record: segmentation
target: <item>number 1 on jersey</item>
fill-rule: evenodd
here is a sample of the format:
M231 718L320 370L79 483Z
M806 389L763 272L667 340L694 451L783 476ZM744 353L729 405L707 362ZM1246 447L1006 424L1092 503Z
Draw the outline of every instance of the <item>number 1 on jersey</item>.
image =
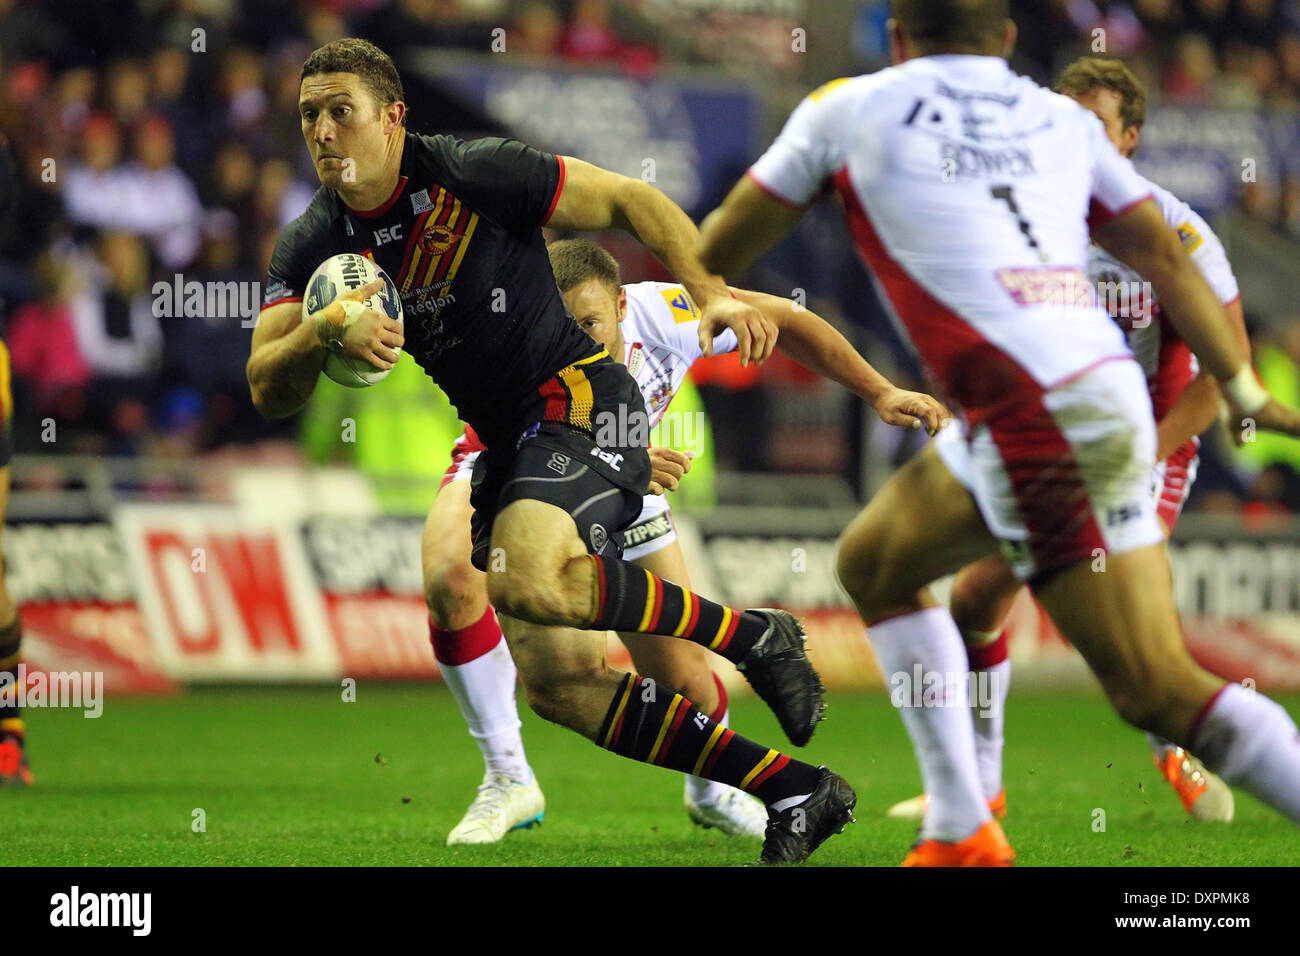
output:
M1005 202L1012 214L1016 217L1020 231L1024 235L1029 246L1037 252L1042 261L1047 261L1047 255L1041 248L1033 233L1031 224L1023 217L1014 196L1013 186L1005 185L991 187L991 194L996 199Z

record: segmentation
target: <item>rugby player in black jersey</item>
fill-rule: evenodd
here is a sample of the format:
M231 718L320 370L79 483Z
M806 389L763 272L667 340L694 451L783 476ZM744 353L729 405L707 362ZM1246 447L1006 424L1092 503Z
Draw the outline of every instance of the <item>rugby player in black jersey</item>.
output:
M651 476L646 448L648 425L640 392L625 368L579 328L562 305L540 229L591 230L620 227L638 239L670 269L701 309L699 333L705 354L724 327L736 332L742 364L769 357L777 329L754 308L732 297L724 281L702 267L694 251L699 236L690 218L660 192L642 182L499 137L468 142L407 133L401 81L388 55L364 40L340 39L313 52L302 69L299 109L304 138L322 185L306 212L286 228L275 247L247 371L254 404L268 418L293 414L309 399L330 348L390 369L402 346L442 388L488 447L475 466L472 498L475 565L488 573L488 587L534 711L616 753L738 787L762 799L770 813L762 860L796 863L849 821L856 796L843 778L733 734L681 697L635 674L616 673L605 663L605 630L662 634L700 643L737 664L798 746L807 742L823 712L821 684L803 652L803 631L787 611L725 608L621 560L617 533L638 516ZM389 274L403 300L405 329L375 311L343 306L380 291L380 283L346 294L303 320L301 303L310 276L324 259L344 251L369 255Z

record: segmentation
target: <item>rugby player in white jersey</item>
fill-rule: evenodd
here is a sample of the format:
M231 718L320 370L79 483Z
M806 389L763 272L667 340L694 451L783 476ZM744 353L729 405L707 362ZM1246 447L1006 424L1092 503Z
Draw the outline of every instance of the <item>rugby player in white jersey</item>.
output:
M470 474L483 446L469 429L456 444L450 468L427 519L422 551L431 640L440 670L484 756L485 773L476 798L447 839L448 845L498 842L511 830L528 827L542 819L546 801L525 755L515 697L516 670L487 596L484 575L470 565ZM580 327L624 362L643 394L650 427L658 426L693 362L704 354L699 337L699 310L683 286L655 281L622 285L618 263L609 253L586 239L553 242L547 250L561 295ZM782 331L777 346L802 364L845 385L871 404L886 423L926 428L933 435L948 414L932 397L896 388L861 358L851 344L820 317L787 299L736 289L733 294L756 307ZM636 521L623 532L624 558L662 578L686 587L690 578L662 490L673 490L691 464L686 454L666 448L651 448L654 482ZM707 648L675 639L620 632L639 672L684 695L719 724L728 725L726 689L711 669ZM728 835L762 837L768 817L761 803L739 790L695 776L687 776L685 802L690 819L704 827L715 827ZM737 351L737 337L728 329L713 339L710 355ZM674 434L670 419L663 437Z
M1006 0L894 0L889 30L894 68L824 86L799 105L777 140L701 227L701 259L716 272L734 275L792 229L827 185L843 198L854 241L911 344L961 417L970 491L931 446L900 469L842 534L836 573L867 623L877 658L886 676L925 675L924 706L900 705L930 799L919 837L904 865L1008 865L1015 857L982 792L968 707L966 653L953 616L928 593L929 583L1001 548L1015 572L1088 663L1123 720L1188 748L1224 778L1300 823L1300 734L1288 712L1262 695L1216 678L1198 666L1186 650L1173 600L1165 539L1148 486L1158 447L1146 380L1119 328L1097 303L1087 277L1089 236L1151 283L1166 313L1203 365L1222 385L1236 421L1249 416L1259 428L1300 433L1300 415L1278 404L1258 383L1216 296L1186 254L1143 180L1108 140L1101 121L1077 103L1013 74L1005 60L1016 39Z
M1171 534L1196 477L1199 458L1199 435L1218 419L1221 395L1213 378L1199 371L1196 359L1156 300L1148 297L1141 276L1094 244L1090 249L1089 276L1143 368L1157 422L1157 463L1151 474L1150 488L1165 535ZM1005 814L1006 798L1001 778L1005 702L1010 676L1005 622L1021 586L1004 557L994 555L961 569L954 582L949 608L965 642L974 680L984 680L990 697L971 709L981 784L996 817ZM1131 157L1138 145L1146 111L1146 92L1131 71L1119 61L1085 56L1066 68L1053 87L1092 111L1103 123L1108 137L1124 157ZM1207 223L1185 203L1157 185L1149 186L1167 224L1178 234L1187 253L1218 297L1244 354L1250 350L1237 283L1223 247ZM1147 735L1156 764L1178 795L1188 813L1200 820L1230 822L1235 811L1232 790L1185 749L1151 733ZM947 429L936 438L938 452L958 470L965 461L959 429ZM894 805L887 815L902 818L921 818L926 801L923 795ZM953 471L965 484L968 477Z

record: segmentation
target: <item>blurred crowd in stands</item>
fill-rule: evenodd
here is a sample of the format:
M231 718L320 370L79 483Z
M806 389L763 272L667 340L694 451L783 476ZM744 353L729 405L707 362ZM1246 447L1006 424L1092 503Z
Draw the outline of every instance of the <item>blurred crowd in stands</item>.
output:
M761 55L790 83L808 88L821 81L815 56L792 61L788 41L798 3L727 0L244 0L0 0L0 127L20 165L23 182L15 225L0 241L0 309L12 358L18 452L48 451L48 423L56 424L59 452L186 457L237 450L244 457L298 436L299 421L265 422L251 409L244 377L250 317L238 316L159 317L152 288L157 281L260 282L278 231L306 206L316 186L296 118L299 69L310 50L341 35L365 36L393 54L404 74L416 132L509 133L487 116L430 86L408 64L430 47L486 53L504 26L508 55L601 66L650 77L684 63L743 73ZM1161 100L1169 102L1295 110L1300 94L1300 3L1295 0L1026 0L1011 3L1022 32L1015 66L1041 80L1104 33L1107 53L1127 57ZM1300 509L1300 442L1280 442L1254 451L1262 479L1223 464L1203 495L1206 504L1252 498L1263 508ZM886 0L857 0L842 62L871 70L883 63ZM1273 382L1300 404L1300 321L1259 341ZM1300 219L1300 190L1287 185L1274 204L1250 211L1285 232ZM754 455L752 442L731 442L719 431L722 466L789 467L779 456ZM820 462L833 469L857 458L852 427L827 427L840 449ZM715 416L724 411L717 380L705 392ZM762 389L762 378L735 384Z

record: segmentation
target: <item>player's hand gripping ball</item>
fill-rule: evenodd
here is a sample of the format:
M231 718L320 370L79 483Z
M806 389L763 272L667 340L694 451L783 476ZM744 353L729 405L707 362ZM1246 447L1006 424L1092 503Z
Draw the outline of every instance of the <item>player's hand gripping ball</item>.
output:
M397 288L385 271L364 255L346 253L333 256L319 266L309 281L303 303L303 321L316 321L328 353L323 371L336 383L355 388L370 386L386 377L391 370L389 355L401 356L403 311ZM328 310L323 318L317 314Z

